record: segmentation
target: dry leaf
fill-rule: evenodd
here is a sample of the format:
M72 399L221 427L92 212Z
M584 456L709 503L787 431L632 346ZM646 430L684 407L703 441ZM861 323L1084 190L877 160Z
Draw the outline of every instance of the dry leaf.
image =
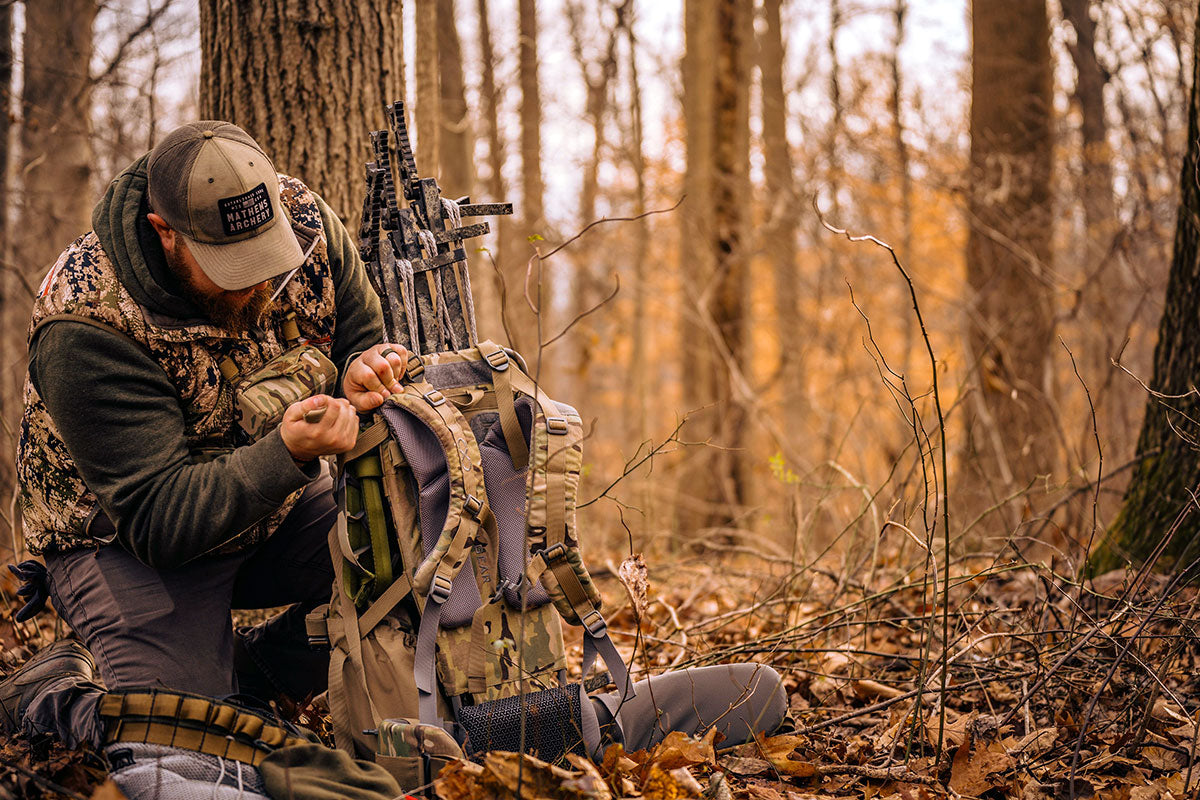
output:
M906 694L903 690L893 687L868 679L859 680L853 681L851 685L855 693L862 699L867 700L875 698L882 698L891 699Z
M1005 752L1003 746L999 744L988 746L980 743L974 749L965 741L957 750L953 760L949 787L958 794L970 796L977 796L1002 783L991 780L989 776L1005 771L1014 765L1012 758Z
M126 796L112 779L108 779L102 784L98 786L90 796L90 800L127 800Z
M670 732L661 743L655 746L650 752L647 761L663 770L669 771L679 767L687 767L703 764L716 765L714 746L716 728L711 728L703 739L696 739L677 731Z
M680 788L685 792L687 796L699 798L703 795L704 789L692 774L684 766L670 771L670 773L677 783Z
M642 794L646 800L677 800L682 794L681 790L673 776L656 765L651 765L648 774L642 788Z
M724 773L718 772L709 777L709 785L702 795L707 800L733 800L733 793L729 786L729 782Z
M625 588L639 620L645 617L648 586L647 569L642 553L634 553L623 560L617 571L617 576Z
M721 759L720 766L732 774L743 776L752 776L762 774L770 770L772 765L764 759L729 756Z

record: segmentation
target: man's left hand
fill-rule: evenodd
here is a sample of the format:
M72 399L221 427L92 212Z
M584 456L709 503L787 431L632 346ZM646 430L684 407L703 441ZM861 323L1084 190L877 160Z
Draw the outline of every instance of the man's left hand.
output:
M358 412L365 412L377 408L391 395L403 391L398 380L404 376L409 353L402 345L385 343L374 346L360 355L349 365L343 378L343 394L351 402Z

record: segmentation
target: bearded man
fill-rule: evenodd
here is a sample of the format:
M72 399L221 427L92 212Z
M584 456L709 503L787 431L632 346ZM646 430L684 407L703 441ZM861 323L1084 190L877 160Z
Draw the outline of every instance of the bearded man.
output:
M351 238L326 203L297 179L277 174L269 158L245 131L229 123L205 120L176 129L114 180L93 213L93 230L68 245L40 286L30 328L28 373L17 464L20 506L27 549L44 559L50 600L87 649L70 640L58 642L0 685L0 704L9 727L56 734L69 743L100 741L98 676L108 688L155 687L218 697L240 692L283 703L300 701L325 688L328 654L307 647L304 614L328 599L333 576L326 538L335 514L332 486L319 457L349 451L358 435L357 412L375 408L395 389L408 354L381 344L381 311ZM287 606L291 607L256 626L233 631L230 609Z

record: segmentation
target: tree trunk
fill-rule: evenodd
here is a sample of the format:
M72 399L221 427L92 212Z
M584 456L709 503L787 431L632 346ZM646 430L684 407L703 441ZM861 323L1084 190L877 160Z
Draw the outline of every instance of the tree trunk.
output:
M633 286L633 311L630 323L632 340L629 373L633 381L633 390L625 395L626 418L630 427L627 431L637 443L645 441L648 434L647 424L648 386L646 297L647 291L647 261L649 256L650 238L649 221L643 217L636 221ZM635 180L634 214L641 216L647 209L646 166L644 152L644 131L641 89L637 64L638 43L631 21L627 16L624 27L628 48L628 72L631 113L629 153ZM643 492L642 506L650 513L648 499Z
M499 202L506 200L503 172L505 149L498 121L498 94L494 72L494 58L486 0L476 0L481 67L480 99L482 107L481 119L485 130L488 147L487 161L489 172L485 185L489 200ZM507 307L513 302L514 286L505 286L506 301L501 301L500 279L508 256L512 251L509 241L512 235L512 219L502 216L495 219L495 233L492 239L490 258L485 255L480 261L482 266L475 274L491 288L495 303L477 306L478 324L481 334L498 341L505 339L502 318L502 306Z
M0 7L0 269L7 269L9 195L8 184L10 157L10 141L12 114L13 40L13 5L3 3ZM11 359L3 359L6 364Z
M762 23L758 49L761 86L762 133L766 184L766 217L763 227L762 238L774 279L777 326L780 343L780 388L782 393L785 430L800 431L806 410L802 343L805 339L805 323L800 312L800 273L797 261L798 203L792 156L787 136L787 108L783 74L785 55L780 15L783 0L763 0L761 7Z
M5 271L4 314L6 349L4 367L4 396L12 401L5 407L4 434L7 452L15 450L13 435L21 410L20 389L25 373L25 337L32 306L33 291L63 248L91 228L90 217L94 198L89 186L92 158L90 139L91 83L89 67L92 51L92 28L97 9L96 0L65 0L57 3L35 2L25 4L25 27L23 43L23 86L20 107L20 156L14 172L21 177L21 190L12 240L12 271ZM11 460L3 459L5 499L12 487ZM6 518L10 507L6 501L1 510Z
M438 178L446 197L455 198L474 193L475 180L474 167L474 138L466 101L461 46L456 24L455 0L437 0L438 44L440 87L440 110L441 130L439 142L440 164ZM498 197L487 199L503 200Z
M416 49L415 69L416 85L416 99L414 119L417 139L415 148L418 172L424 176L435 176L440 162L441 104L441 92L439 84L439 41L438 0L416 0L415 7Z
M1200 536L1200 518L1195 509L1195 493L1200 481L1200 457L1196 444L1200 437L1200 399L1193 388L1200 368L1200 340L1195 323L1200 314L1200 234L1195 221L1200 212L1200 185L1197 178L1200 156L1200 49L1193 56L1192 84L1189 96L1187 147L1181 170L1180 193L1172 259L1150 386L1157 393L1148 399L1137 448L1140 460L1133 473L1121 511L1110 529L1108 540L1092 561L1092 568L1099 572L1122 564L1128 559L1141 562L1168 536L1172 536L1159 566L1183 565L1195 560Z
M968 423L969 447L965 462L979 495L964 497L968 511L977 511L1015 493L1022 493L1017 506L1004 521L1009 531L1019 520L1019 506L1029 500L1025 490L1036 491L1040 478L1054 471L1058 448L1049 407L1049 353L1054 331L1052 300L1049 284L1051 245L1052 74L1045 0L1016 0L1002 4L978 2L973 5L973 79L970 123L971 139L967 278L973 295L968 318L968 341L979 378Z
M518 68L521 93L520 114L522 202L520 232L523 237L546 236L543 201L544 187L541 169L541 107L538 71L537 27L536 0L518 0L519 29L519 59ZM526 274L533 248L518 243L506 271L505 279L508 287L505 312L509 318L514 346L532 360L537 357L538 344L549 327L549 293L544 268L535 261L528 279L528 297L537 309L536 316L531 313L526 297Z
M906 33L906 19L908 11L908 0L896 0L893 10L894 34L892 51L890 56L891 90L889 105L892 118L892 132L900 190L901 241L898 256L905 265L911 268L913 253L913 183L911 173L910 156L904 134L905 130L902 111L903 90L900 57ZM903 325L904 337L904 350L901 362L903 374L908 374L916 341L916 322L912 313L908 312L908 298L904 295L901 307L906 309Z
M200 106L202 115L237 123L253 136L272 159L276 169L302 179L319 193L352 230L357 228L364 188L363 165L370 156L369 131L383 127L383 105L404 97L401 0L329 0L323 3L298 3L293 0L202 0L200 6L201 48Z
M680 521L687 528L730 528L743 512L749 485L742 452L747 431L745 407L735 390L733 369L743 364L747 340L746 314L749 256L745 243L749 194L749 86L751 82L752 5L738 0L689 0L686 4L685 119L688 148L685 188L691 206L685 216L682 271L694 306L686 309L685 371L691 408L710 406L698 416L689 436L715 445L695 452L684 477Z

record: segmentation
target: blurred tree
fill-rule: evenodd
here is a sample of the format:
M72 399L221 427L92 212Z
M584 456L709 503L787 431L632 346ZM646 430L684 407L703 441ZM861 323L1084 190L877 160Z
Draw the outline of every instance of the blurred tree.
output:
M706 449L688 462L681 485L680 523L684 531L735 527L741 519L749 490L745 450L748 427L741 370L748 354L747 296L750 253L746 242L749 208L749 88L752 82L753 5L739 0L685 0L684 106L687 152L681 270L686 289L683 349L686 405L692 409L705 408L689 427L689 439L708 442Z
M22 181L11 239L12 270L4 270L4 429L7 453L16 450L12 435L22 407L20 388L25 374L25 337L32 307L33 291L62 249L73 239L89 230L93 198L89 189L92 154L89 123L92 81L89 68L93 47L93 24L97 11L96 0L64 0L56 3L38 2L26 3L19 124L20 151L14 172ZM5 497L12 484L11 460L3 460Z
M488 177L484 185L488 198L498 202L506 200L503 167L505 160L505 147L498 121L499 92L495 83L494 57L487 0L477 0L478 36L480 55L480 103L482 107L480 115L488 147ZM485 265L473 274L473 286L486 285L495 299L493 303L477 304L478 324L480 332L495 340L505 338L502 334L500 274L497 268L502 268L513 248L508 244L512 234L512 220L505 215L494 219L490 258L480 260ZM507 300L506 305L511 303L514 289L510 285L506 290Z
M200 0L201 55L200 106L202 116L231 121L246 129L271 157L277 169L299 177L321 194L344 221L356 228L362 204L363 166L370 153L368 131L383 127L382 106L404 96L401 0L332 0L322 3L299 3L288 0Z
M456 20L455 0L437 0L438 44L440 90L440 116L441 126L439 154L440 160L438 178L446 197L455 198L473 193L475 181L474 158L474 137L466 99L461 46Z
M438 19L438 0L416 0L415 7L416 50L415 61L416 103L409 120L415 125L417 166L420 175L435 176L440 163L441 107L441 92L439 82L439 39L441 35Z
M542 112L538 68L538 24L536 0L518 0L519 41L518 46L518 69L521 99L520 103L521 207L518 213L521 236L545 236L544 189L541 160L541 134ZM529 257L533 255L532 248L518 243L511 254L505 254L509 262L503 266L507 288L504 311L510 324L511 344L531 359L537 358L542 331L548 330L550 298L541 264L533 261L533 274L529 275L527 294L526 277ZM532 316L529 301L537 308L537 317ZM534 371L540 372L540 366L533 366Z
M905 127L903 115L903 72L901 66L901 53L905 39L908 10L908 0L896 0L892 12L894 29L891 53L888 58L891 75L891 91L889 97L889 109L892 119L892 134L899 180L900 197L901 235L898 256L910 268L913 255L913 185L909 149L905 139ZM915 344L916 324L914 315L908 312L905 302L904 326L904 350L901 362L903 373L908 373Z
M8 269L7 249L8 245L7 233L9 204L8 183L10 155L10 139L12 116L13 40L13 3L0 3L0 269Z
M780 385L783 401L783 420L787 431L799 432L806 406L803 361L806 320L801 310L800 267L797 260L798 202L792 155L787 133L787 95L784 88L785 53L781 20L782 0L761 0L760 11L762 22L758 38L758 63L761 91L762 135L766 189L765 202L765 221L762 228L762 242L773 272L778 333L780 343Z
M1125 494L1124 505L1110 529L1107 540L1092 559L1091 568L1098 573L1122 565L1126 560L1143 561L1161 546L1165 547L1159 565L1165 567L1188 564L1200 554L1200 516L1197 512L1197 488L1200 484L1200 397L1196 389L1196 376L1200 369L1200 339L1195 324L1200 315L1200 230L1196 222L1200 213L1200 48L1194 50L1188 117L1187 148L1183 159L1173 253L1156 349L1149 396L1138 442L1139 460ZM1200 33L1200 17L1196 20L1196 30Z
M971 516L1016 494L1027 504L1025 492L1055 468L1059 447L1049 407L1049 354L1055 328L1049 279L1051 258L1052 75L1046 0L1013 0L1005 3L975 2L972 7L972 97L970 117L971 142L968 205L967 280L972 295L967 310L968 347L979 380L968 409L968 439L964 465L971 479L959 484L975 488L980 495L958 494ZM1010 531L1020 518L1015 512L1003 519Z
M649 255L651 233L649 220L643 216L636 223L635 243L633 256L632 307L629 327L632 340L628 370L634 386L623 396L625 417L634 441L640 443L647 438L647 395L649 365L647 361L647 331L649 324L646 308L647 282L647 262ZM638 40L633 25L634 3L630 0L628 12L624 19L624 30L627 43L627 75L630 99L627 152L634 174L634 215L641 215L647 212L647 192L642 91L638 68ZM643 496L643 504L649 514L649 504Z

